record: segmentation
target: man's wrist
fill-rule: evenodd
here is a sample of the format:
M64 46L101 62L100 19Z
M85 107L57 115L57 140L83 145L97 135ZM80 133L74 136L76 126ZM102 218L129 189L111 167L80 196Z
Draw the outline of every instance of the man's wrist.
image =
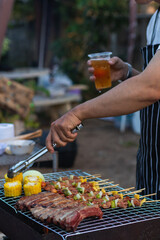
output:
M132 78L132 65L126 62L126 63L128 67L127 76L126 74L126 79L130 78L131 76Z
M83 112L81 109L81 105L83 104L80 104L74 107L74 108L69 111L76 116L76 118L80 120L81 121L83 121L84 120L82 116L83 115L82 111Z

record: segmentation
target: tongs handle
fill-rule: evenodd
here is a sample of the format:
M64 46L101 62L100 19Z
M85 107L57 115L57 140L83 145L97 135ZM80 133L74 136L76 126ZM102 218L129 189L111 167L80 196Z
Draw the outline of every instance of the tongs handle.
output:
M44 154L48 152L48 149L45 147L42 148L42 149L38 151L27 159L25 160L20 161L20 162L13 166L9 169L7 175L9 178L13 178L16 175L21 171L25 170L27 168L31 167L36 160L40 157L44 155ZM75 129L73 129L72 133L74 133L80 130L83 126L83 124L79 124ZM56 143L54 143L53 145L54 149L56 147Z

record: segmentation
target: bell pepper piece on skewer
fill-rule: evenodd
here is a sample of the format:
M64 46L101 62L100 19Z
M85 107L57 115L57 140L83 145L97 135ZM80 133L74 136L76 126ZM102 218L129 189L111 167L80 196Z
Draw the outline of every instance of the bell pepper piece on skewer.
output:
M140 197L139 194L135 194L134 197L134 199L135 197L138 201Z
M146 201L145 197L142 201L141 199L140 206L144 205L142 204L146 202Z
M115 201L116 200L112 200L111 203L111 208L116 208Z

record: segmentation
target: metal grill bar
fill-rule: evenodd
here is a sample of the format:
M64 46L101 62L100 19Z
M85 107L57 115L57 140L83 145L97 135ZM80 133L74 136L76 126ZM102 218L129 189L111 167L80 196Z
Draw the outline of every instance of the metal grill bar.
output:
M87 234L99 231L105 231L108 229L129 225L134 223L138 223L160 218L160 202L147 203L141 207L130 208L124 209L102 209L103 213L103 219L99 220L100 219L94 219L90 218L83 220L74 233L69 233L58 227L51 224L45 224L37 220L33 217L29 211L25 212L18 211L18 213L37 223L43 227L48 228L52 232L56 233L63 239L72 239L72 238L83 234ZM89 176L90 174L83 172L79 170L72 170L74 171L58 172L54 173L44 174L46 181L56 180L60 177L73 175L80 176ZM5 198L4 193L2 187L4 183L4 180L0 180L0 200L12 209L16 211L14 207L16 203L19 198ZM114 190L118 190L123 189L118 186L110 189L108 191ZM96 178L92 180L101 180L100 178ZM114 184L110 184L111 186ZM147 199L151 200L150 198Z

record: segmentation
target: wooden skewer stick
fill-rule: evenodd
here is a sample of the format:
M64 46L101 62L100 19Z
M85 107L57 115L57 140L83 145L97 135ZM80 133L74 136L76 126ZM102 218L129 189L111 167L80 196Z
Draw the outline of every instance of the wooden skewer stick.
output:
M131 187L129 188L117 191L118 192L123 192L128 191L135 188L136 187Z
M120 185L118 184L116 184L114 185L102 187L99 189L112 188Z
M95 175L97 176L88 177L87 180L97 178L97 177L101 177L101 175Z
M98 183L99 187L101 185L105 185L110 184L115 182L113 181L110 182Z
M147 201L144 203L149 202L160 202L160 199L157 200Z
M100 176L100 174L95 174L91 175L81 176L79 176L79 178L83 177L84 178L97 177L97 175Z
M92 177L93 175L93 177L101 174L96 174L98 173L90 175L84 176L87 177Z
M142 198L152 196L158 194L156 193L151 193L153 194L143 195L145 196L141 196L138 198Z
M94 175L81 176L78 177L83 177L88 179L89 178L93 177L97 178L95 177L100 176L100 174L92 174Z
M137 194L135 193L139 193L145 190L145 188L132 192L130 192L128 193L123 195L123 196Z
M103 180L97 181L97 183L99 183L104 182L109 180L110 179L105 179Z
M129 187L131 188L123 189L116 192L118 193L125 192L135 188L136 187ZM111 192L107 192L108 195L112 195L112 190Z

